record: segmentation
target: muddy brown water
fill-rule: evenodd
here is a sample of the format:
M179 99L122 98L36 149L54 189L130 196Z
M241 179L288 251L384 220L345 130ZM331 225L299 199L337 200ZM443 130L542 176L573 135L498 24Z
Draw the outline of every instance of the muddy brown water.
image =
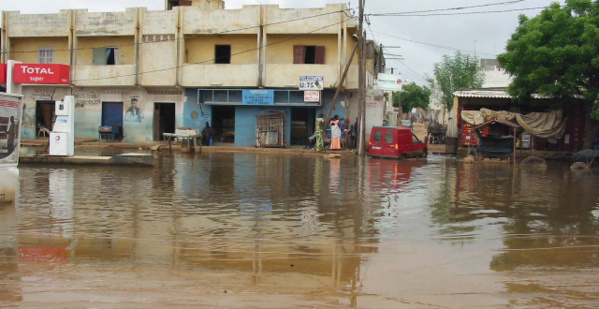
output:
M0 307L37 308L572 308L596 308L599 303L599 174L571 173L568 163L550 162L547 169L516 169L506 164L464 164L443 156L431 156L426 160L391 160L260 154L177 154L161 157L155 168L21 165L18 198L14 204L0 206Z

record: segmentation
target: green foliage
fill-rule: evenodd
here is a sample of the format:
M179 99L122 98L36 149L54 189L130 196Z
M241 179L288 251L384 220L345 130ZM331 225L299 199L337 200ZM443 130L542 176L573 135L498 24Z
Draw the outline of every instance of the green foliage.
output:
M519 26L508 42L505 53L498 56L498 61L513 77L513 81L508 89L509 93L520 100L529 100L533 92L561 99L583 98L594 103L592 117L599 120L599 107L597 100L599 93L599 2L588 0L566 0L566 4L562 7L559 3L554 3L543 11L537 16L530 19L524 16L520 16Z
M457 51L453 57L445 55L440 63L436 63L434 66L435 79L437 82L442 94L442 101L448 110L452 109L453 101L453 93L459 89L470 88L481 88L484 82L484 74L477 58Z
M402 111L409 111L413 108L419 108L428 109L431 91L428 87L424 86L422 87L413 82L403 86L403 91L393 93L393 106L398 108L401 103Z

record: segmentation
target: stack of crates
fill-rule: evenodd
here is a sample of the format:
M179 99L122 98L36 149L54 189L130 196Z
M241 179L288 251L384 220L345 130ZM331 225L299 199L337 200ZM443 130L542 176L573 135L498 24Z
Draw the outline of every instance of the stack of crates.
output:
M460 135L460 144L462 147L466 147L471 146L476 147L478 144L477 136L476 135L473 131L472 129L472 125L467 123L463 122L462 127L462 131Z

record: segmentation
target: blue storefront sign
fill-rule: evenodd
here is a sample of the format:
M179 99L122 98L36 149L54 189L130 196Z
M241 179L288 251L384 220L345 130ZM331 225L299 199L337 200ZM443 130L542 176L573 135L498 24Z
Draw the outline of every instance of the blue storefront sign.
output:
M244 105L274 105L274 90L254 89L250 90L243 90L242 103Z

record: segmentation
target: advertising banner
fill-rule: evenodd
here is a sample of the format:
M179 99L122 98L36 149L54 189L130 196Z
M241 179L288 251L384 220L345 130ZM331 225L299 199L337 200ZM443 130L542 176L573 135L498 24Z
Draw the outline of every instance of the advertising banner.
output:
M20 136L20 132L22 112L21 97L12 95L0 94L0 167L12 167L17 166L19 157Z
M68 85L70 82L70 68L68 65L54 64L15 64L14 69L14 82L21 84L64 84Z
M304 101L307 102L320 102L320 91L304 91Z
M299 90L323 90L324 84L324 76L300 76L299 85Z
M243 90L242 97L242 105L274 105L274 90L255 89L253 90Z
M376 84L375 88L377 89L389 91L403 91L403 83L401 75L387 74L383 73L379 73L376 80Z

